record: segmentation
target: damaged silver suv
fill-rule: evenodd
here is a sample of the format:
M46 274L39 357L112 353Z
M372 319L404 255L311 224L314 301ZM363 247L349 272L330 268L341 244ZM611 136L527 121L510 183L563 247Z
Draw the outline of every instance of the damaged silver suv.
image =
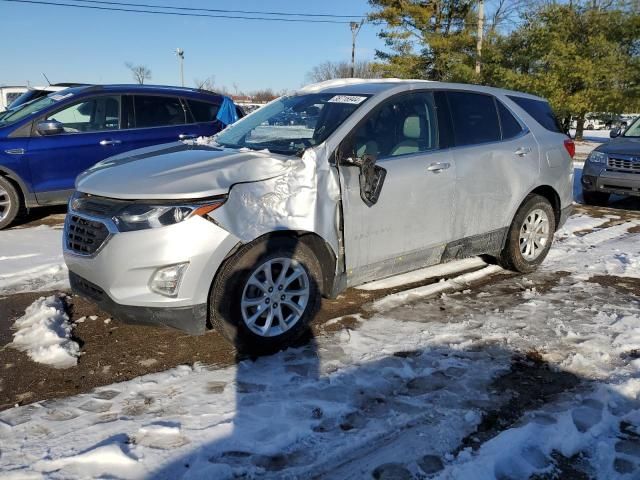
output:
M64 231L64 251L73 289L121 320L169 325L196 334L214 326L240 349L254 353L273 351L292 343L303 333L319 307L321 296L334 297L348 287L453 259L482 254L494 255L505 267L522 272L533 271L546 257L556 230L566 218L572 201L572 141L559 131L546 100L526 94L485 87L421 81L351 79L316 84L276 100L234 124L212 138L173 143L134 151L102 161L78 177Z

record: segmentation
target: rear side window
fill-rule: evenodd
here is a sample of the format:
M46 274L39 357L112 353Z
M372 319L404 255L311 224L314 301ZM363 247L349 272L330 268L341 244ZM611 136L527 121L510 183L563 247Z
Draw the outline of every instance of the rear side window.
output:
M219 105L211 103L192 100L187 100L189 107L194 118L195 122L211 122L215 121L219 109Z
M500 125L493 96L468 92L448 92L447 94L454 132L454 141L456 146L463 146L497 141L501 139Z
M524 130L520 124L512 114L500 101L496 101L498 107L498 111L500 119L502 134L502 140L513 138L519 135Z
M563 133L563 131L549 104L545 101L509 95L508 98L510 99L523 109L538 122L541 126L550 131L554 132Z
M134 108L137 128L154 127L158 127L172 125L181 125L186 123L185 112L179 99L175 97L151 96L146 96L136 95L134 98Z

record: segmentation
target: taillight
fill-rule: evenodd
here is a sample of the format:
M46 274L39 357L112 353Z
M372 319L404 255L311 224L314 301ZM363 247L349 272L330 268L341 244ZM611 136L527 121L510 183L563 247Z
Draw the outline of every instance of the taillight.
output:
M569 138L568 138L564 140L564 146L569 154L571 158L574 158L576 149L575 144L573 140Z

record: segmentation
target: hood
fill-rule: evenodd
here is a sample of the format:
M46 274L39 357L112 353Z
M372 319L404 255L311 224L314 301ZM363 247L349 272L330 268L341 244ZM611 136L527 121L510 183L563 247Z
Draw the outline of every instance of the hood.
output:
M598 147L597 150L604 153L611 154L636 155L640 156L640 138L632 137L617 137L612 139L608 142Z
M227 193L233 184L252 182L280 176L291 168L297 159L261 151L220 149L210 146L178 142L133 151L106 159L81 174L76 181L76 187L78 191L94 195L120 199L143 200L175 200L205 198Z

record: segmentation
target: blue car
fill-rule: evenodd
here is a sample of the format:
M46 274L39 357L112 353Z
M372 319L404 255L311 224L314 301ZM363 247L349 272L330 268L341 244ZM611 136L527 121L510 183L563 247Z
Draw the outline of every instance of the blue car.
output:
M228 97L209 92L186 88L140 85L92 85L65 89L25 104L17 110L0 117L0 230L10 225L19 213L35 207L66 203L74 188L75 179L78 174L105 158L127 151L148 146L215 134L244 114Z

